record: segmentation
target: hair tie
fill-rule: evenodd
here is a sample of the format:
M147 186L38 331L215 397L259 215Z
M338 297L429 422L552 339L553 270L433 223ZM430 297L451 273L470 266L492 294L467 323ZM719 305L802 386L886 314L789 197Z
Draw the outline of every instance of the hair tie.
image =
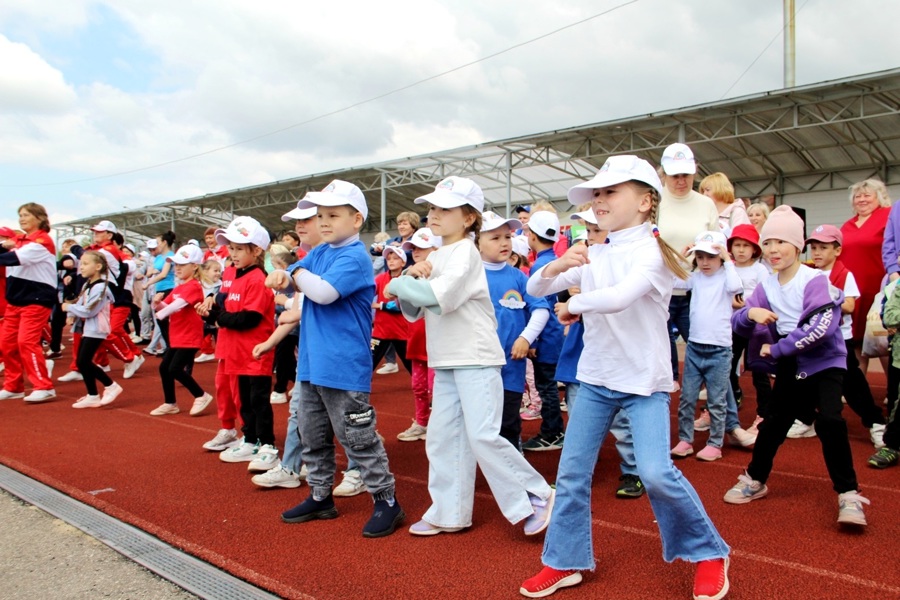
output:
M660 232L657 226L652 224L651 228L651 232L654 237L659 238L660 236Z

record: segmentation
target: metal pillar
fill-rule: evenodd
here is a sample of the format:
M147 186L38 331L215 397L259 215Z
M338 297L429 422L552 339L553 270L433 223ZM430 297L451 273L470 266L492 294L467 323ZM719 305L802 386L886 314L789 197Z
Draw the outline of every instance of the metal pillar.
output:
M380 216L380 232L386 232L386 173L382 172L380 176Z
M512 172L512 168L511 151L507 150L506 155L506 218L512 218L511 212L512 208L511 202L512 186L511 182Z
M795 0L784 0L783 8L784 18L784 88L791 88L795 86Z

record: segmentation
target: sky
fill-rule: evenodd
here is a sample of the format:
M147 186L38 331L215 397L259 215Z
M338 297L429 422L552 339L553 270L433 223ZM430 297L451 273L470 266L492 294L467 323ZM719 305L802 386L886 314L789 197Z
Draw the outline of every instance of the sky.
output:
M54 223L332 170L715 101L783 88L783 0L543 0L439 1L427 0L300 2L293 0L178 0L44 0L0 2L0 225L16 225L15 208L28 201L44 204ZM900 39L893 27L900 19L900 4L892 0L855 0L851 12L843 0L796 0L796 84L801 85L899 67Z

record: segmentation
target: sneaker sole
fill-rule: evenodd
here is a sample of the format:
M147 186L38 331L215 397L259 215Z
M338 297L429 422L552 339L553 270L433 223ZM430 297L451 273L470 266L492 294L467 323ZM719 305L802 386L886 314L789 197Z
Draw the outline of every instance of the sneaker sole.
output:
M842 525L855 526L867 526L867 522L864 515L839 515L837 522Z
M238 441L219 445L206 445L209 443L202 445L203 449L213 452L222 452L238 445Z
M671 457L674 458L685 458L694 454L694 450L690 450L683 453L670 452Z
M352 497L360 494L364 492L366 488L362 488L349 493L341 491L340 493L336 490L331 494L335 497Z
M636 493L617 490L616 497L622 499L635 499L639 498L643 496L645 492L644 489Z
M467 528L462 527L456 528L448 528L432 526L432 529L421 531L412 530L411 526L408 530L411 535L422 537L428 537L438 535L444 533L456 533L462 531Z
M729 497L727 494L723 500L727 503L737 505L747 504L753 501L766 497L768 493L768 488L763 488L760 492L752 496L747 497L742 495L739 497Z
M251 479L251 482L260 487L270 489L278 487L282 488L289 489L297 488L301 486L301 481L284 481L276 483L262 482L256 480L256 477Z
M244 457L232 458L228 455L224 453L219 455L220 460L223 462L235 464L245 462L250 462L254 460L254 456L252 455Z
M533 592L521 587L519 591L521 595L531 598L541 598L551 595L560 589L565 587L569 587L577 585L582 582L582 577L581 573L576 571L576 572L559 580L559 581L546 589Z
M31 404L38 404L48 402L54 400L56 397L55 393L54 395L45 398L33 399L23 398L24 402Z
M422 436L402 437L398 436L397 440L404 442L423 441L427 440L425 435L420 435Z
M378 538L387 536L395 532L397 527L405 520L405 512L401 509L398 514L397 514L388 528L382 531L372 532L363 531L362 535L366 538Z
M338 518L338 513L337 508L333 507L328 509L318 511L314 511L298 517L288 518L283 515L281 517L283 522L293 524L306 522L314 520L328 520Z
M894 461L887 463L883 463L872 461L868 461L867 464L871 467L877 469L885 469L898 464L898 462Z
M716 594L712 596L702 595L693 595L693 600L720 600L725 597L730 589L730 581L728 577L728 571L730 564L730 557L725 557L725 580L722 589Z
M206 410L206 409L213 400L212 396L211 398L201 405L197 407L192 407L189 412L189 416L199 416L202 412Z
M548 446L532 447L523 447L523 450L528 451L536 452L557 451L561 451L563 446L551 445Z

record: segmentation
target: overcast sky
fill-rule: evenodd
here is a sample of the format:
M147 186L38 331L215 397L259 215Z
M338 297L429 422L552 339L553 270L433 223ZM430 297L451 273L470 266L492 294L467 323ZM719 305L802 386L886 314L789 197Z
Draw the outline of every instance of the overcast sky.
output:
M571 127L781 88L783 83L782 0L509 0L301 2L294 0L153 0L14 0L0 6L0 224L15 224L15 208L23 202L42 202L56 222L325 171L560 128ZM800 85L898 67L900 3L889 0L839 0L798 0L796 81ZM312 119L492 54L610 9L608 14L418 86L284 132L173 164L123 175L113 175L203 153ZM742 78L742 74L777 34L778 38Z

